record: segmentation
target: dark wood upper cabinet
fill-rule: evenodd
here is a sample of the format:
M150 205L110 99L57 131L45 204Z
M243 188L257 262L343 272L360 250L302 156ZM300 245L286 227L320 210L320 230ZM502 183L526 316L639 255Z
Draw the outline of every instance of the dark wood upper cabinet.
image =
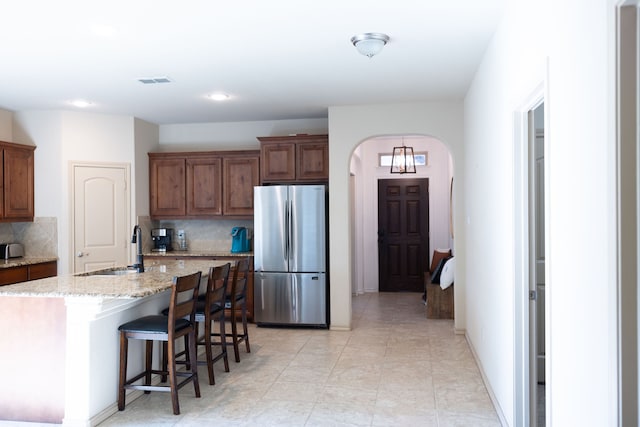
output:
M224 194L223 215L244 216L252 216L254 211L254 206L253 187L259 185L259 154L249 155L226 156L223 160L223 182L225 183Z
M296 145L292 142L270 142L261 144L261 150L262 182L279 181L295 181L296 177L296 172L295 151Z
M5 222L16 222L33 221L34 215L34 153L35 147L5 142L0 142L0 150L2 150L2 162L0 166L2 169L2 196L0 200L1 205L0 210L0 221Z
M155 153L149 153L150 189L150 212L152 217L180 217L186 215L186 158L181 158L156 156Z
M298 180L303 181L328 181L329 172L328 167L329 162L328 157L328 141L323 142L303 142L296 144L296 175Z
M222 159L219 157L206 157L204 158L186 159L187 175L187 215L222 215Z
M257 137L261 144L261 179L263 183L292 182L327 182L329 174L328 145L328 135L294 135L296 136Z
M150 178L149 182L150 214L152 219L187 219L212 218L224 216L243 217L253 217L253 186L259 184L259 152L252 150L236 151L165 153L149 153L149 164Z

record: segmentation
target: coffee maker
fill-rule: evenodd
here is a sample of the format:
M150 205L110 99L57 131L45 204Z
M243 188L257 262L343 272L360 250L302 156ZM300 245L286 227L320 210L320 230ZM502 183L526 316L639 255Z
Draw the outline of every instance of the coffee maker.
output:
M167 228L156 228L151 230L151 236L153 244L152 251L160 252L171 251L173 250L172 243L173 229Z

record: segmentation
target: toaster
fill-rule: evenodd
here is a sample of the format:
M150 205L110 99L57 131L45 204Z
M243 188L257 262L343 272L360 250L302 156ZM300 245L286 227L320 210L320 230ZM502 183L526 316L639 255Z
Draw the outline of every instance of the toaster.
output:
M16 243L9 243L7 244L0 244L0 259L4 259L15 258L24 256L24 249L22 244Z

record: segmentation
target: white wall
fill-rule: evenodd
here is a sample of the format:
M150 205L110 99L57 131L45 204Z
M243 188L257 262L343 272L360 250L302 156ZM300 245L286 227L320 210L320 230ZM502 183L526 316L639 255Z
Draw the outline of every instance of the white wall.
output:
M241 122L160 125L160 151L174 151L219 150L259 149L259 141L255 138L263 136L275 136L288 135L293 133L326 134L328 128L327 119L304 119L265 121Z
M158 151L159 143L159 126L136 118L134 121L134 134L135 146L134 153L135 159L132 174L136 184L133 189L132 200L134 200L133 217L149 215L149 168L148 153Z
M0 140L7 142L13 142L13 112L11 111L0 109Z
M14 113L14 137L17 142L37 145L35 160L35 209L38 216L52 216L58 218L58 267L61 274L70 273L72 262L70 255L71 242L70 205L70 178L69 165L71 161L128 163L134 163L134 118L126 116L114 116L62 111L29 111Z
M66 176L67 168L61 164L62 150L62 112L35 111L27 113L15 112L14 117L14 140L18 143L33 145L37 147L34 153L34 184L35 188L34 201L34 208L36 216L54 217L58 219L58 226L63 215L67 215L68 208L62 204L61 199L65 193L62 177ZM58 242L67 238L58 231ZM61 262L57 268L61 269Z
M360 161L356 163L360 166L350 168L360 182L357 192L351 196L359 201L354 227L361 223L363 229L361 239L362 259L361 270L363 287L355 292L378 292L379 283L378 268L379 268L377 235L378 225L378 179L429 178L429 251L425 264L428 269L432 252L437 248L450 248L449 221L449 197L450 157L446 146L434 138L406 135L403 142L402 136L395 136L368 139L358 147ZM391 174L388 167L377 167L379 154L391 154L394 146L399 146L404 143L409 146L413 147L414 153L427 153L427 165L416 167L416 174L404 175Z
M380 136L411 134L432 136L443 142L450 149L455 165L462 164L463 122L463 107L461 102L426 102L416 103L329 107L330 204L330 275L331 328L336 330L351 329L351 267L353 262L348 241L351 231L348 206L351 195L349 189L350 164L352 152L362 142L373 137ZM462 270L458 268L456 272L456 303L455 324L458 329L464 328L464 287L465 280ZM464 230L456 234L456 247L460 253L457 255L464 258ZM463 207L463 201L458 199L458 206ZM464 265L464 259L460 258L459 264ZM461 221L456 212L456 222ZM457 193L461 194L461 185Z
M522 335L514 330L514 313L519 305L514 302L514 248L522 245L514 233L514 217L519 213L514 201L514 145L519 142L515 136L514 115L540 84L545 87L547 196L547 388L550 397L547 408L549 425L616 425L615 328L615 145L611 129L612 99L610 66L612 59L613 8L604 0L587 2L569 1L509 1L507 13L486 54L465 100L465 160L466 300L474 302L466 306L467 336L477 354L489 384L509 425L522 425L514 410L514 348Z

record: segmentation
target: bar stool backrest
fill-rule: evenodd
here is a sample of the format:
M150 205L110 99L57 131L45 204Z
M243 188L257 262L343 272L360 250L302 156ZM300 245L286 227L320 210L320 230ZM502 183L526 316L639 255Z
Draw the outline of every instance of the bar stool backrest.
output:
M175 325L178 319L186 318L193 326L195 322L196 303L198 295L201 277L201 271L193 274L173 278L173 283L168 315L168 325Z

